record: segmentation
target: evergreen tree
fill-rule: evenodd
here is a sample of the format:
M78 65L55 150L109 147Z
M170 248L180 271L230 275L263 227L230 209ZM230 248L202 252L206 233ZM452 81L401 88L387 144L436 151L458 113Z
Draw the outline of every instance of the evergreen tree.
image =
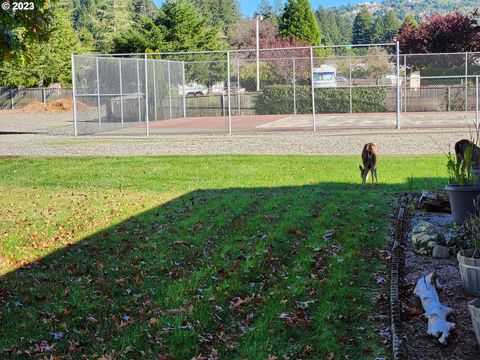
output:
M391 41L396 36L401 25L394 10L389 10L383 18L383 37L382 41Z
M205 19L196 9L192 3L186 0L167 0L159 10L159 14L155 22L159 27L164 35L164 38L170 51L184 51L207 50L213 50L224 49L226 45L219 33L219 28L210 26Z
M138 19L142 16L144 16L150 19L154 19L156 16L158 11L153 1L151 0L133 0L133 14L134 14L133 18L137 20Z
M337 45L344 44L350 44L352 40L352 28L351 24L349 20L346 16L336 14L336 12L332 10L327 10L320 7L315 14L317 18L321 35L322 33L322 43L329 44Z
M378 16L375 20L373 25L372 32L372 36L371 41L375 43L379 43L384 41L385 39L385 25L384 18L380 16Z
M147 49L158 50L164 50L167 46L164 39L164 34L160 28L151 19L146 16L139 16L138 21L134 23L134 25L124 32L119 34L113 38L113 52L118 53L144 53Z
M221 28L225 34L227 33L241 17L238 0L191 0L200 13L206 20L209 25Z
M288 0L285 6L279 25L279 32L281 36L295 40L306 41L313 45L320 45L321 40L321 36L319 28L312 11L310 4L308 0Z
M352 33L352 40L353 44L366 44L371 43L372 39L372 35L373 21L372 16L366 7L363 7L354 19Z
M417 28L419 25L416 19L413 15L409 14L405 17L403 24L402 23L402 27L407 23L411 25L412 27Z

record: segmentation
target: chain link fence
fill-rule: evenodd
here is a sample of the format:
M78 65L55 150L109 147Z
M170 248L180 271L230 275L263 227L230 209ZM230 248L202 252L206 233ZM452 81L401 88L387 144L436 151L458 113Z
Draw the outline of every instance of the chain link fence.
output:
M20 109L34 102L41 102L47 104L57 100L66 98L71 99L72 97L72 89L66 88L30 88L18 89L0 88L0 110L13 109Z
M398 44L378 44L361 46L305 47L273 49L145 54L95 55L72 55L74 98L74 122L76 134L140 135L198 133L221 133L348 128L453 127L470 126L478 123L478 79L480 75L480 53L444 54L398 54Z

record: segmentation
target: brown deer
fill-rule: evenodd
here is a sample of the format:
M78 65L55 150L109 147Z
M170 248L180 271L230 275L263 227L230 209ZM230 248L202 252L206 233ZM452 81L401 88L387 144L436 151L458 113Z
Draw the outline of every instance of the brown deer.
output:
M472 154L472 165L474 169L480 169L480 149L475 143L467 139L463 139L455 143L454 148L456 156L457 162L457 170L461 165L463 174L466 167L465 154L468 148L471 146L473 151Z
M366 183L369 171L371 172L372 184L374 184L374 179L378 185L378 180L376 168L376 165L378 153L376 145L372 143L367 143L364 147L362 153L362 158L363 166L359 165L360 172L362 180L362 185L365 185Z

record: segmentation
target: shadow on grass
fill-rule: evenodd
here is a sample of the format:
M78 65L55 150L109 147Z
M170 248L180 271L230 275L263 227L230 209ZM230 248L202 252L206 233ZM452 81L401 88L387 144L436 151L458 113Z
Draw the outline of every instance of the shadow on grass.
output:
M388 350L375 333L375 328L388 325L388 318L379 317L378 323L368 324L366 318L374 311L386 315L386 304L372 304L371 298L386 288L377 288L370 273L385 271L387 267L376 250L386 246L385 237L390 220L388 216L400 193L429 185L437 187L446 179L412 179L408 184L369 186L362 188L358 184L332 183L294 187L206 190L194 191L99 232L0 278L0 353L9 358L58 355L74 358L108 356L115 358L189 359L200 354L206 357L265 359L271 354L307 358L323 358L331 351L338 355L372 356L386 354Z

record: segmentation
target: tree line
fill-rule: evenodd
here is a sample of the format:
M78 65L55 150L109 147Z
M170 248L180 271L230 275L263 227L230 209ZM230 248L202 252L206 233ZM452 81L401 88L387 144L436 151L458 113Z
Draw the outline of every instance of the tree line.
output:
M454 13L443 15L436 14L418 19L408 15L401 20L393 9L373 17L368 8L362 8L352 20L330 9L318 8L314 13L308 0L288 0L284 3L280 0L262 0L252 18L242 17L238 0L166 0L158 9L152 0L57 0L52 5L46 0L38 0L35 11L27 15L23 12L0 11L0 87L13 87L47 86L53 83L69 84L71 80L70 53L128 53L193 51L247 48L255 48L255 24L253 20L258 14L263 16L260 26L260 47L265 48L309 45L360 44L388 42L399 39L403 52L456 51L480 51L480 29L476 21L477 13L466 14Z

